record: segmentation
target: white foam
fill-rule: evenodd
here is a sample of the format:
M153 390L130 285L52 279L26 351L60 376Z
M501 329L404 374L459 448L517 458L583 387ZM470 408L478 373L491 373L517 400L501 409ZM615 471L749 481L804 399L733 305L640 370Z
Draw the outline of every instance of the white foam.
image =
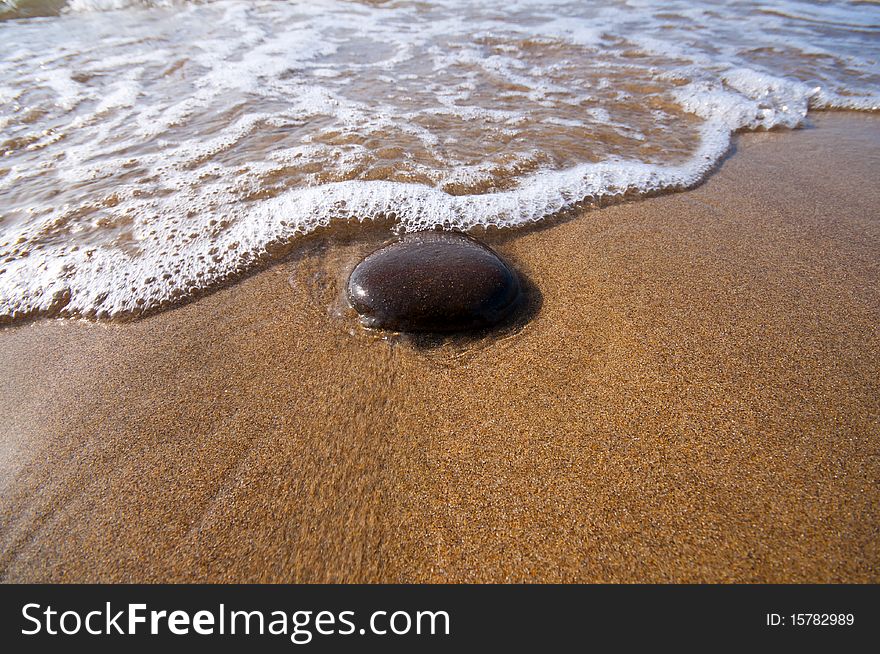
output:
M0 23L0 36L8 46L0 55L0 144L9 149L0 181L0 317L52 312L62 305L71 314L110 316L138 312L179 299L250 267L276 245L337 221L360 222L392 217L400 229L516 227L537 222L585 199L686 188L698 183L724 155L736 130L799 127L810 108L880 109L879 7L785 2L768 11L763 5L649 1L588 3L527 0L369 4L329 0L307 3L223 1L208 3L72 0L59 18ZM393 174L382 173L385 157L397 157ZM669 144L659 155L647 146Z
M811 88L803 84L774 77L751 70L739 68L725 73L719 82L703 82L690 84L676 91L675 95L685 109L708 120L716 120L724 124L730 132L742 129L771 129L777 127L794 128L800 126L807 113L810 100L819 92L819 88Z
M182 4L181 0L68 0L66 8L72 12L81 12L85 13L92 12L113 11L130 8L149 7L169 7L175 4Z

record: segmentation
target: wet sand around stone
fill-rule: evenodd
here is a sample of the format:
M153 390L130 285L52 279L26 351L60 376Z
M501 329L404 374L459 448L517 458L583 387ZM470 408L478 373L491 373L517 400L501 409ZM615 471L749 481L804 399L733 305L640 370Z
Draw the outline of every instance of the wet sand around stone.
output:
M806 130L741 135L736 150L706 183L690 191L606 207L544 228L489 239L540 291L540 308L530 321L494 338L428 344L378 338L362 331L340 299L346 274L377 239L316 237L287 260L190 304L128 324L100 324L71 320L47 320L0 330L0 579L14 581L539 582L878 582L880 573L880 117L831 112L813 115Z

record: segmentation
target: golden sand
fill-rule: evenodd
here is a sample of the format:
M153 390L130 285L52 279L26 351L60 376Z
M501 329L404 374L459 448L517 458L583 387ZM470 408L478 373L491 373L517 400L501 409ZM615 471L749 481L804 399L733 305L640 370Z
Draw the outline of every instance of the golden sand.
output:
M840 113L813 117L816 130L742 135L735 154L699 189L613 206L541 229L494 238L492 245L522 269L542 293L540 310L531 322L498 338L430 345L377 338L359 329L340 301L345 275L376 240L312 239L286 261L190 304L126 325L48 320L0 331L0 494L0 574L5 581L384 581L718 581L769 582L880 581L880 117Z

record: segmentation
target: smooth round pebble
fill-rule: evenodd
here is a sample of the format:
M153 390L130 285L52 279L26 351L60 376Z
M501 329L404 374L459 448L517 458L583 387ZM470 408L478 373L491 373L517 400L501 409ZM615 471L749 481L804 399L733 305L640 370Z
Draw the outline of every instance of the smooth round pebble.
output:
M401 239L370 254L355 267L348 281L347 292L350 303L361 316L365 326L405 332L452 332L485 328L496 324L508 317L520 302L522 293L518 274L489 247L463 234L446 232L426 231L404 235Z

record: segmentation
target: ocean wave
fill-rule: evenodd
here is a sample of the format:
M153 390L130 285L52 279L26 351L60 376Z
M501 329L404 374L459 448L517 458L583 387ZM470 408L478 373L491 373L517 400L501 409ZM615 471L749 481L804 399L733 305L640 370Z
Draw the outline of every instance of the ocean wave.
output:
M698 184L726 152L734 131L799 127L810 108L880 109L876 7L787 2L768 14L759 3L669 2L498 2L286 3L225 0L209 3L73 2L56 18L0 24L7 47L0 59L0 315L12 320L33 315L123 316L166 306L266 260L283 245L332 222L390 221L402 230L508 228L534 223L584 201L686 188Z
M93 12L114 11L124 9L140 8L171 7L199 0L0 0L0 20L22 18L57 16L64 12L77 12L84 13Z

